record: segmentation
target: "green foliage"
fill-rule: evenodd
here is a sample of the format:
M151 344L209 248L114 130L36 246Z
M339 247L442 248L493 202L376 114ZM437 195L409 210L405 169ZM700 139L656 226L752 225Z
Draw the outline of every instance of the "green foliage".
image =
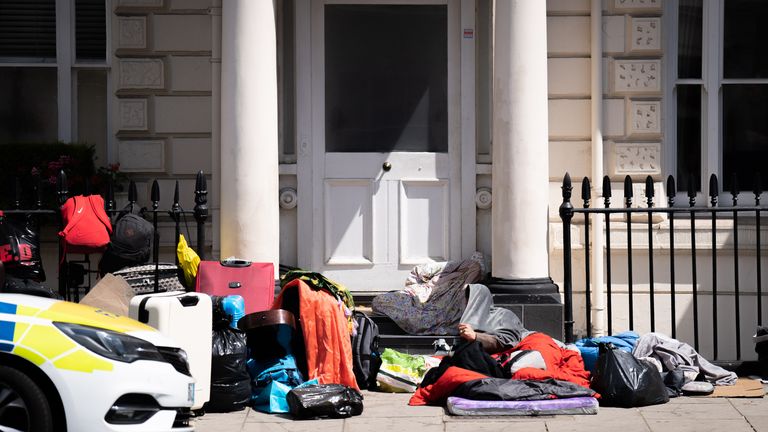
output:
M54 208L58 206L56 193L58 173L63 170L67 177L67 185L70 195L83 193L86 179L93 184L96 171L94 165L94 147L82 144L57 142L59 143L0 143L0 208L12 208L15 200L14 186L17 178L21 187L21 208L33 208L37 198L36 187L39 177L43 198L43 207Z

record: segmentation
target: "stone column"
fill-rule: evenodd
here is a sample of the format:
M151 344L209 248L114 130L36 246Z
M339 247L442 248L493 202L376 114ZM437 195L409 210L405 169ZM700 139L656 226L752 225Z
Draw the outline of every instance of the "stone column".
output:
M220 231L221 235L221 258L232 256L248 260L274 263L277 276L279 257L278 115L275 11L273 1L224 0L222 6L221 125L221 183L218 187L221 199Z
M557 288L549 277L547 240L548 220L548 122L546 2L538 0L504 0L495 2L493 97L493 161L492 180L493 194L492 217L492 282L489 286L494 294L512 295L514 301L508 297L506 302L521 303L521 293L529 301L532 296L545 295L550 303Z

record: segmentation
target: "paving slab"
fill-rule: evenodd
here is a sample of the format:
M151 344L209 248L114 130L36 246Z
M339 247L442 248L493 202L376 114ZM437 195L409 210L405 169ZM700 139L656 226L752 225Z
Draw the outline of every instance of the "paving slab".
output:
M290 423L246 423L240 432L272 432L276 431L295 432L302 432L306 431L319 432L344 432L344 420L313 420L311 421L297 421ZM223 429L216 429L216 431L223 431Z
M749 423L743 418L730 420L726 419L720 420L721 419L681 418L675 419L656 419L646 420L652 432L750 432L754 432Z
M768 398L732 398L728 399L732 406L745 416L750 416L754 415L761 416L768 415Z
M429 417L395 418L373 417L365 418L360 416L351 418L345 419L344 431L365 432L379 432L383 431L398 432L408 432L412 431L423 432L444 432L444 423L442 417Z
M584 432L607 431L636 432L649 432L650 430L644 419L638 410L634 408L626 409L622 408L600 407L597 415L554 416L550 419L545 420L548 432Z
M746 416L746 419L749 423L755 432L768 432L768 410L762 415L752 415Z
M247 408L244 410L227 413L208 413L203 416L195 418L193 422L195 426L195 430L199 432L214 431L240 431L251 409Z
M638 408L644 418L650 420L699 419L697 420L714 419L718 420L729 419L739 420L743 418L742 414L729 403L728 399L712 399L718 401L717 403L691 404L666 404L656 405Z
M542 421L529 421L525 422L496 419L495 420L479 419L473 417L473 421L461 422L445 422L445 432L547 432L546 424Z

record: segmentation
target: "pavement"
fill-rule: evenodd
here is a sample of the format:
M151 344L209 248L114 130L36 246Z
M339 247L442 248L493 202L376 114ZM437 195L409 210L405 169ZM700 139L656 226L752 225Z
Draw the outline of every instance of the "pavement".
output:
M600 407L597 415L573 415L526 417L463 417L450 415L441 407L413 407L406 405L411 394L394 394L364 391L364 410L361 415L345 419L311 420L297 421L286 415L266 414L248 409L237 412L221 414L207 414L195 420L195 431L200 432L260 432L264 431L321 432L385 431L390 432L489 432L493 431L516 432L607 432L611 431L632 432L768 432L768 398L723 398L681 397L672 399L667 404L628 409Z

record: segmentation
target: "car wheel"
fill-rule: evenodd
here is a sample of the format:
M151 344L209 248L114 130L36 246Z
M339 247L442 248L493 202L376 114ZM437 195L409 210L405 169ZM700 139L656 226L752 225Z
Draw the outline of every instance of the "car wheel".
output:
M19 370L5 366L0 366L0 430L13 432L18 431L53 432L53 417L50 405L40 386L34 382L31 378Z

